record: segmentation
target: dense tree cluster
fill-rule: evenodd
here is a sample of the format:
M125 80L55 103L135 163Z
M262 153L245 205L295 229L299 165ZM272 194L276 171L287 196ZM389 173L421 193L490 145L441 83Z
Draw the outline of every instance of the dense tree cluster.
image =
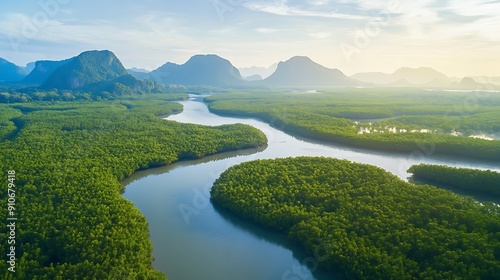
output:
M500 128L500 112L497 108L500 104L500 94L482 95L476 98L473 110L469 104L464 102L474 93L440 93L411 90L396 92L386 89L382 92L376 89L339 89L334 91L315 94L291 94L287 92L257 93L231 93L212 96L206 99L212 112L221 114L260 118L278 128L292 133L351 146L402 152L412 152L426 146L425 154L436 153L463 157L493 160L500 161L500 141L491 141L451 135L451 131L462 131L464 135L476 133L498 133ZM393 127L407 132L391 133L379 133L359 134L360 123L368 125L377 125L381 127ZM416 129L430 129L437 133L411 132ZM367 119L391 118L383 120L367 120Z
M125 96L141 95L162 93L168 91L164 86L152 81L146 80L138 80L130 75L126 75L112 80L95 83L75 90L59 89L53 89L43 90L36 87L32 87L20 89L12 89L0 92L0 103L18 103L36 101L68 101L81 100L85 101L92 100L98 101L103 100L113 100Z
M154 98L150 96L143 100L138 99L92 102L25 103L21 104L2 105L0 112L1 135L0 150L0 166L2 182L0 190L0 201L7 202L7 170L16 170L16 211L18 219L16 237L16 273L9 272L5 261L0 262L0 279L165 279L164 275L152 268L152 250L146 219L132 203L121 196L123 188L119 181L139 169L168 164L186 158L195 158L224 151L263 145L267 142L265 135L256 129L245 125L226 125L218 127L207 127L162 120L153 114L170 114L182 110L182 105L168 102L168 95L159 95ZM0 230L0 239L6 242L9 228L3 226ZM7 207L0 207L0 215L7 218ZM8 246L3 246L2 255L8 254Z
M482 193L487 194L500 195L500 173L489 170L479 170L463 168L456 168L452 167L435 165L420 164L410 167L408 172L413 174L413 177L418 180L423 180L439 184L443 184L447 186L459 188L471 191L475 193Z
M16 129L15 123L11 120L15 118L22 115L22 113L17 110L5 105L0 105L0 140L5 138L12 134Z
M243 217L254 221L262 225L283 231L291 238L303 244L310 256L314 257L324 268L344 271L348 279L500 279L500 208L492 203L481 205L469 197L457 195L449 191L426 185L417 186L403 181L397 177L377 167L329 158L299 157L282 159L253 161L231 167L217 179L211 191L212 199L215 203Z

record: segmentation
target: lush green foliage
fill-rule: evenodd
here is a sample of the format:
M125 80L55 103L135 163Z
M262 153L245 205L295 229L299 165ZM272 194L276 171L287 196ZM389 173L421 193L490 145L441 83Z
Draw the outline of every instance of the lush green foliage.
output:
M476 193L483 193L487 194L500 195L500 173L489 170L479 170L463 168L457 168L445 166L421 164L412 166L407 172L412 173L414 178L418 180L425 180L434 183L443 184L447 186L460 188L472 191Z
M107 100L113 100L118 98L136 95L154 94L168 92L172 92L161 85L155 82L147 80L138 80L130 75L126 75L113 80L95 83L76 90L60 90L56 89L48 90L41 90L37 87L33 87L18 89L12 89L6 90L0 92L0 103L6 103L40 101L72 101L76 100L83 101L96 100L94 101Z
M500 208L492 204L481 205L469 197L459 195L431 186L414 186L377 167L329 158L300 157L283 159L253 161L231 167L217 179L211 191L212 199L215 203L259 224L284 231L289 237L302 243L308 252L324 268L344 270L348 279L498 279L500 275Z
M0 105L0 140L7 138L9 136L16 131L16 126L14 122L11 120L15 118L22 115L19 111L5 105Z
M16 170L16 211L18 219L16 237L16 273L7 272L7 262L2 261L0 265L0 279L163 279L164 275L154 270L152 266L152 248L148 233L148 225L146 219L132 203L121 196L123 188L119 181L139 169L168 164L186 158L193 158L224 151L257 146L266 144L265 134L247 125L226 125L218 127L207 127L162 120L151 113L169 114L181 110L182 106L176 103L166 103L167 95L157 95L156 100L150 97L143 100L124 100L93 102L24 103L1 107L0 123L7 123L6 138L0 143L1 201L7 202L7 170ZM8 228L3 226L0 231L0 239L7 242ZM0 215L7 218L7 207L0 207ZM7 254L7 246L3 246L3 256Z
M410 152L422 150L425 155L436 153L500 161L500 141L491 141L450 135L451 131L458 131L466 135L477 133L499 133L500 125L500 95L496 93L479 94L472 92L458 93L395 89L338 89L316 94L293 94L289 92L259 93L234 93L210 96L207 100L211 111L217 113L260 118L274 126L289 132L314 138L352 146L395 151ZM360 127L372 127L371 133L360 134ZM435 133L411 132L427 128ZM390 128L398 129L398 133L387 133ZM378 131L373 130L374 125Z

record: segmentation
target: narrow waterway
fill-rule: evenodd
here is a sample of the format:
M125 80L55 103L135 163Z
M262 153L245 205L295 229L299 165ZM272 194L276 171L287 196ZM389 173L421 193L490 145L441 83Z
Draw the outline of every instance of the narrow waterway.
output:
M124 197L130 200L142 211L149 223L155 258L154 266L167 274L170 280L232 280L315 279L320 280L333 279L326 272L316 269L314 257L306 254L280 234L264 229L242 220L220 209L214 208L209 199L209 191L215 179L230 166L250 160L302 156L321 156L334 157L378 166L391 172L406 180L409 175L406 171L412 164L424 163L483 169L500 170L497 164L477 161L467 161L444 157L425 156L425 149L411 154L395 154L342 147L304 139L298 139L257 120L223 117L210 113L200 97L193 97L188 101L181 102L185 108L181 114L169 117L168 120L209 125L218 125L236 123L243 123L251 125L263 131L269 139L269 145L265 149L240 151L211 156L200 160L180 162L169 166L138 172L123 182L126 187Z

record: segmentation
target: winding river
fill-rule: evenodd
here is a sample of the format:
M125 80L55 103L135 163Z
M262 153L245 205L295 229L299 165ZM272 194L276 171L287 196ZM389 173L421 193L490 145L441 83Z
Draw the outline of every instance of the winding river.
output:
M166 273L170 280L278 280L285 279L292 280L314 279L321 280L332 279L332 276L316 268L313 256L308 255L291 243L281 234L253 225L213 206L209 199L209 191L215 179L230 166L250 160L302 156L321 156L334 157L379 166L407 180L409 175L406 171L412 164L424 163L483 169L500 170L498 164L475 161L467 161L444 157L425 156L421 152L410 154L395 154L343 147L291 136L255 119L244 119L218 116L209 112L201 97L192 95L189 101L183 101L184 111L167 119L175 121L208 125L218 125L236 123L243 123L251 125L263 131L268 138L268 145L265 149L247 150L210 156L199 160L181 162L169 166L137 172L122 183L126 186L124 197L132 201L148 219L155 260L154 264L155 268Z

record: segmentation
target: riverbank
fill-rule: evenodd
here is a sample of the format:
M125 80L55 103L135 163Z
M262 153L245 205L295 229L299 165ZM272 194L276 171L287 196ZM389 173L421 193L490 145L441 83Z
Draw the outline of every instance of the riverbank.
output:
M443 96L449 99L444 105L437 105L432 103L433 96L426 96L430 101L423 101L422 96L406 96L402 94L395 96L380 96L386 100L387 104L383 104L368 93L358 93L360 99L368 98L368 100L359 100L346 94L336 93L306 96L266 94L250 93L228 93L209 97L205 100L211 112L225 116L258 118L279 129L293 134L357 148L402 153L417 153L424 156L439 155L458 157L467 160L472 159L495 162L500 162L500 141L491 141L466 137L459 137L441 133L434 133L435 130L424 129L426 123L434 128L454 126L459 130L461 125L469 131L472 126L480 127L484 126L482 120L488 116L492 119L496 119L497 109L491 106L484 106L472 113L469 118L457 117L455 112L447 112L455 107L455 102L461 102L460 96ZM375 130L378 133L362 133L358 124L350 119L359 119L368 114L372 116L399 115L407 109L412 116L411 121L416 123L383 126L399 133ZM496 127L494 123L489 122L487 127L491 130Z

